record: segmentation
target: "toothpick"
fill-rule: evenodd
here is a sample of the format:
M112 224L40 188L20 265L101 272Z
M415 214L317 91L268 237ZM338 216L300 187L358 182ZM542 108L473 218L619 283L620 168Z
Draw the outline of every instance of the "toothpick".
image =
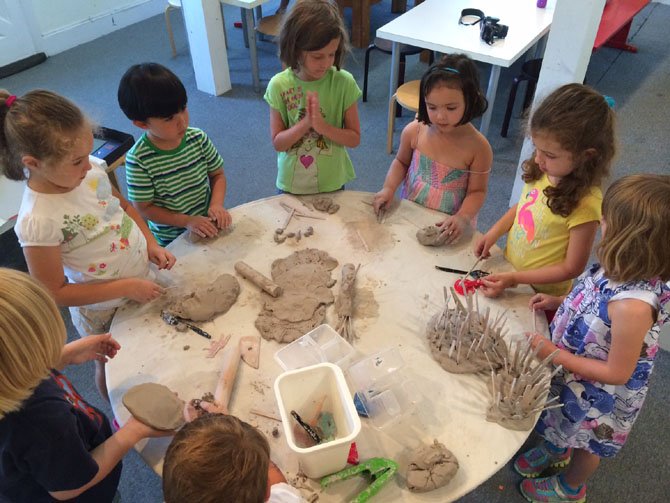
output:
M534 307L532 310L532 319L533 333L537 333L537 327L536 312Z
M278 416L277 415L270 412L267 412L256 409L252 409L251 408L250 413L255 415L260 416L280 422L282 422L282 419Z
M357 228L356 233L364 247L367 252L370 252L370 249L367 243L363 237L360 231Z
M463 276L462 280L462 284L465 280L475 268L482 260L482 258L481 257L476 260L476 261L467 273ZM465 287L464 290L465 292Z

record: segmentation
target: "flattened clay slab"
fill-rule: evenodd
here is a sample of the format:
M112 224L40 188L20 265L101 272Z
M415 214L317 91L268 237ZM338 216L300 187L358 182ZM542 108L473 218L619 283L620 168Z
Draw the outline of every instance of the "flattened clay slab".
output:
M457 459L444 445L435 439L433 444L420 447L411 454L406 475L406 481L408 489L413 492L425 492L433 490L446 485L454 476L458 470L459 466Z
M184 402L175 395L170 389L163 385L155 383L144 383L130 388L124 395L122 399L123 403L133 416L142 422L156 429L170 431L180 428L185 422L183 416Z
M417 231L416 236L419 243L425 246L440 246L444 244L446 240L447 236L442 234L442 229L435 226L427 226Z
M209 284L196 286L193 291L177 299L169 309L170 313L182 318L194 321L208 321L218 314L222 314L228 311L235 302L240 291L240 286L238 280L233 276L229 274L222 274L213 282Z

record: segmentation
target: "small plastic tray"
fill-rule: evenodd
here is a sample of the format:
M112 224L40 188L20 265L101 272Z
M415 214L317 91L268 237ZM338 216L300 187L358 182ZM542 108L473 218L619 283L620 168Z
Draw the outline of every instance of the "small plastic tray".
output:
M292 370L326 362L334 364L345 370L352 360L356 350L332 328L328 324L323 324L297 339L275 353L274 358L284 370Z

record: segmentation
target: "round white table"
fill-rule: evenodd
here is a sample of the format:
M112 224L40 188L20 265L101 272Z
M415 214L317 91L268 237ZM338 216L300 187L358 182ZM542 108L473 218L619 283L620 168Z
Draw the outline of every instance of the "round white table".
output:
M471 236L454 246L434 248L421 246L414 235L419 228L439 222L444 215L403 200L380 225L370 207L373 194L346 190L331 195L341 208L336 214L314 213L327 219L293 218L285 233L313 226L314 235L277 244L273 240L274 230L284 222L287 214L280 201L309 213L298 197L283 195L255 201L232 209L233 230L213 240L190 244L182 235L168 247L179 259L172 271L160 273L176 285L210 281L220 273L236 274L232 265L241 259L269 277L271 261L307 247L324 250L340 262L331 276L339 281L332 289L338 295L341 266L348 262L361 265L356 282L357 292L366 304L366 318L355 318L356 349L366 354L397 346L417 389L415 410L399 424L383 430L374 429L365 418L357 443L361 461L373 457L388 457L400 463L399 474L383 488L378 501L451 501L465 495L503 467L524 442L530 432L511 431L485 419L489 396L483 376L448 374L431 356L425 336L426 321L442 307L443 287L452 285L459 276L435 270L435 264L468 271L475 261ZM129 388L144 381L165 384L186 400L214 391L218 379L223 351L213 358L205 358L209 341L191 331L179 332L162 321L159 314L164 302L158 300L146 305L131 304L119 310L110 329L123 348L107 366L107 380L113 411L121 424L130 416L120 400ZM254 425L267 434L272 450L272 458L290 479L297 471L297 461L289 450L283 434L274 439L270 432L279 422L249 413L251 408L277 412L272 386L281 369L272 356L284 345L262 339L260 367L255 370L241 361L230 405L231 413ZM424 494L412 494L405 488L404 473L409 453L423 443L431 443L436 438L456 455L461 468L446 487ZM237 344L240 337L259 333L253 324L261 308L261 290L237 275L242 291L230 311L200 326L216 339L225 334L232 336L228 344ZM534 325L527 305L532 289L525 287L508 291L500 298L492 300L479 296L480 309L490 306L493 314L507 308L507 326L512 337L520 337ZM163 457L171 437L141 441L135 448L156 472L161 474ZM335 484L320 494L320 501L348 501L367 485L361 477ZM498 251L482 267L490 271L511 270ZM545 317L537 316L539 330L547 332ZM326 321L335 326L333 307L329 307Z

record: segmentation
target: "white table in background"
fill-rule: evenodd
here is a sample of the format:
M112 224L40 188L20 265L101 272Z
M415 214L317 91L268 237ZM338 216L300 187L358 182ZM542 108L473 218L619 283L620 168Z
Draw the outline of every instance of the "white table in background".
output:
M376 36L393 41L392 50L390 84L390 97L394 94L397 86L399 63L399 44L403 43L443 53L464 53L474 60L492 64L486 96L490 105L481 120L480 131L486 135L489 127L501 68L510 66L549 31L553 15L553 1L549 2L546 9L537 8L535 0L479 0L473 4L472 0L427 0L378 29ZM460 12L466 8L476 8L481 10L488 16L500 18L500 23L509 26L508 36L503 40L497 40L491 47L481 40L479 24L472 26L459 25Z
M182 2L182 6L196 79L196 84L199 90L215 95L220 95L231 89L230 77L222 16L220 3L240 7L246 27L246 32L250 55L253 86L257 93L260 89L260 85L255 27L253 9L265 4L268 0L190 0Z
M416 409L399 426L380 433L363 418L363 428L356 441L361 459L387 456L406 468L409 450L438 438L457 456L461 468L448 486L424 495L410 493L406 488L402 471L378 494L379 501L452 501L471 491L503 467L524 442L530 432L511 431L484 419L489 395L482 376L447 374L432 357L423 331L428 319L441 308L443 287L451 285L459 276L435 270L435 264L468 270L474 262L470 239L451 247L433 248L421 246L414 237L418 228L437 222L443 215L406 200L379 225L366 201L372 201L373 193L343 191L332 195L342 208L325 220L293 219L286 232L314 227L314 235L279 245L273 242L273 231L283 223L286 214L279 203L284 200L299 209L302 205L294 196L282 195L247 203L231 210L234 226L232 232L213 241L191 244L181 236L168 247L179 260L167 277L179 285L198 280L205 283L220 273L235 274L233 264L241 259L269 277L271 262L304 248L324 249L340 263L331 276L338 280L332 291L337 296L343 263L361 264L355 285L360 299L373 294L378 306L378 316L354 319L359 338L353 346L368 355L388 347L397 347L417 388ZM142 306L130 304L117 312L110 330L123 349L106 367L108 388L114 414L122 425L130 416L120 399L131 386L148 381L165 384L186 400L215 389L221 364L221 352L213 359L205 358L203 349L209 346L208 340L190 331L179 333L160 320L161 301ZM272 355L284 345L263 340L258 371L241 362L231 401L231 414L255 423L266 435L280 423L250 414L250 408L277 411L272 384L281 371ZM240 337L259 334L253 325L261 306L260 290L240 277L241 295L228 313L199 325L217 339L223 334L232 335L229 344L237 344ZM480 310L490 306L493 314L507 309L507 325L511 335L520 337L533 326L528 306L531 288L518 288L495 300L479 298ZM160 475L164 453L172 437L140 442L136 447L143 458ZM290 476L297 472L297 463L282 434L277 440L269 435L273 460ZM319 497L322 502L348 501L364 487L362 478L335 484ZM499 252L483 266L492 271L511 270ZM333 307L328 307L327 321L334 326ZM544 316L538 316L538 326L546 332ZM367 252L358 233L366 240Z

